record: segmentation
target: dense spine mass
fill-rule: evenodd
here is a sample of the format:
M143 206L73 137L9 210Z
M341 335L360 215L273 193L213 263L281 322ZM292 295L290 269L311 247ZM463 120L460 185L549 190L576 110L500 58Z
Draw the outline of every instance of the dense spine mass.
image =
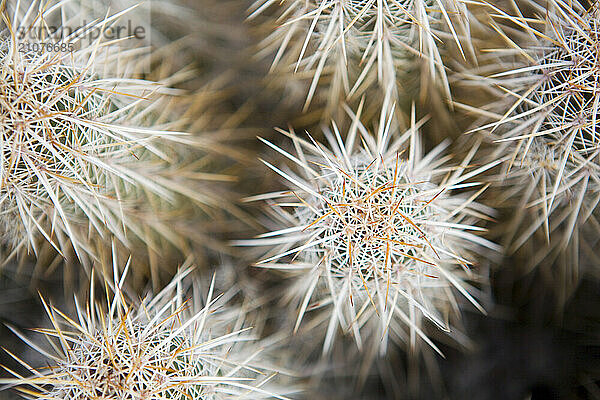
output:
M462 188L477 187L480 183L468 180L498 163L491 164L467 171L469 156L450 175L442 146L422 156L416 125L403 135L381 127L378 141L366 134L357 116L344 143L336 126L324 133L329 139L329 149L313 140L303 140L291 132L283 132L295 143L296 155L292 154L268 142L264 142L293 162L294 168L290 170L266 164L288 182L288 191L259 195L251 199L269 200L279 227L252 240L237 242L238 245L265 246L269 249L265 257L256 265L269 268L298 271L292 291L298 291L297 298L301 300L296 328L309 310L329 304L329 327L325 339L324 351L329 351L338 325L345 331L352 332L359 348L365 339L375 336L384 353L390 331L403 338L406 325L413 341L419 336L435 347L422 331L420 316L424 316L444 330L450 330L446 317L453 299L452 287L481 309L471 294L467 280L478 280L472 257L482 249L498 251L499 247L475 234L483 229L477 222L493 214L492 210L474 201L483 189L473 193L457 194ZM354 146L361 139L364 147Z
M473 86L487 90L497 90L497 100L474 112L485 116L471 132L481 131L495 141L495 149L490 158L505 158L500 189L504 189L501 197L511 201L517 209L514 220L504 234L508 250L512 253L524 245L537 231L541 232L550 246L531 259L540 263L544 258L543 254L554 253L553 257L545 261L552 263L557 253L572 245L571 239L578 234L580 227L589 220L598 204L599 141L597 129L600 112L599 96L600 72L597 61L600 57L598 11L597 4L587 10L577 4L570 5L561 1L552 1L543 7L530 1L523 5L534 8L537 17L524 21L521 13L514 14L494 7L495 27L510 46L505 49L496 49L487 57L482 57L482 62L488 63L492 58L495 73L485 76L473 76ZM523 32L513 32L509 26L511 22L522 28ZM571 257L570 264L577 265L579 256ZM492 122L482 123L493 114Z
M587 398L597 395L598 293L600 233L600 0L131 0L0 0L0 347L0 397L9 392L31 400L75 400L376 399L492 399ZM36 291L41 292L43 316L35 314ZM47 325L25 333L43 317Z
M368 92L370 101L381 96L384 106L399 101L399 77L419 68L415 60L422 59L426 67L425 77L436 82L449 96L450 90L442 57L444 41L453 42L463 51L459 33L465 31L469 13L463 2L411 0L405 1L370 0L366 1L310 0L297 0L282 3L277 27L263 42L265 49L277 49L272 68L280 66L284 73L299 72L312 76L305 103L305 110L319 91L330 107L338 107L340 102L346 99L358 98ZM271 0L257 0L251 8L251 18L263 13L272 5L279 2ZM318 90L321 81L328 81L322 90ZM377 89L369 91L374 82Z
M257 399L286 399L270 390L273 385L269 382L276 374L261 366L259 351L253 344L254 338L248 334L249 327L244 326L244 313L242 309L225 305L221 297L214 294L214 279L208 282L206 293L202 291L200 281L190 282L191 268L183 268L162 291L139 302L131 301L122 287L123 278L105 282L107 291L115 290L107 305L91 300L84 309L77 304L76 314L71 317L42 301L53 328L39 330L53 345L54 351L50 354L17 331L14 332L46 358L51 367L40 369L29 367L32 377L17 379L18 390L29 398L83 400L93 398L107 398L121 400L136 398L148 400L169 399L192 399L214 400L240 398L250 394Z
M163 242L183 249L180 233L165 231L165 218L178 212L173 207L181 207L181 197L189 203L216 206L211 194L197 193L198 183L194 172L209 180L210 174L203 175L189 155L196 146L193 138L186 138L184 133L167 130L185 113L179 110L186 105L174 97L178 92L165 85L179 78L167 76L162 83L137 78L144 49L123 45L124 39L107 40L102 33L92 40L89 32L104 32L128 10L91 22L77 30L71 29L71 24L79 20L60 4L45 8L42 3L34 1L27 5L17 3L14 9L6 8L3 12L5 26L0 37L0 92L2 104L0 111L1 140L0 145L0 221L2 242L13 255L32 251L37 254L43 242L49 242L62 257L67 257L72 248L84 265L97 259L97 242L110 242L111 236L131 250L139 240L153 251L161 251ZM61 21L55 34L45 21ZM183 172L173 179L175 170Z

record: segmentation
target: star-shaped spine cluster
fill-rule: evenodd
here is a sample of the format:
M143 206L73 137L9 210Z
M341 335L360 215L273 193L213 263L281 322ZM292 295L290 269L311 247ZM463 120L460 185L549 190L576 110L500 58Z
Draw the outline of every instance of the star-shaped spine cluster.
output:
M71 26L78 20L67 6L69 2L47 4L34 1L5 7L2 11L5 26L0 33L0 221L2 243L13 255L31 251L38 254L43 243L50 243L58 253L65 257L73 250L84 265L97 258L95 247L98 241L107 242L113 237L130 249L139 241L155 249L162 247L161 241L179 245L182 241L176 234L165 231L163 217L169 214L177 199L184 197L193 203L211 204L211 196L194 193L196 179L189 178L196 167L183 158L194 152L194 139L182 139L182 133L167 130L182 113L174 109L176 91L162 83L138 79L137 65L143 50L125 45L123 40L105 40L103 34L90 42L90 32L103 32L128 10L91 22L75 31ZM58 21L61 28L55 32L47 26L48 21ZM176 178L172 178L174 171L186 171Z
M263 41L265 50L276 50L273 67L281 65L284 71L304 71L302 75L312 76L305 104L306 109L317 92L321 78L328 76L329 86L325 98L330 106L337 106L342 99L359 97L377 81L377 97L385 98L384 103L398 101L397 77L404 71L415 70L415 59L422 58L427 66L427 72L424 76L439 83L449 96L449 87L440 49L446 37L463 51L459 33L465 29L469 11L462 2L419 0L353 0L349 1L327 0L297 0L284 3L274 32ZM257 0L251 8L251 18L262 13L277 1L271 0ZM438 33L447 30L443 35Z
M600 29L598 3L587 10L575 3L568 3L559 0L549 2L547 7L528 3L535 11L537 17L524 21L521 14L516 16L494 7L496 17L501 21L514 23L523 28L523 32L513 37L503 31L511 32L506 26L495 22L494 26L510 44L511 50L499 50L493 65L501 71L484 79L476 78L479 84L499 88L501 95L496 102L486 106L487 118L495 111L498 118L489 123L479 123L476 129L491 133L497 147L490 158L504 158L503 186L509 189L501 196L506 199L513 197L524 210L515 213L516 219L506 233L505 240L510 251L515 251L536 231L541 230L553 247L564 248L582 223L586 221L598 204L600 186L600 138L597 128L600 115ZM525 209L535 214L532 219L523 219ZM516 220L527 220L531 223L524 227ZM552 232L558 235L555 241Z
M244 326L245 315L242 309L224 304L223 298L230 298L232 294L214 296L214 278L204 293L199 282L185 277L193 270L189 267L182 269L162 291L139 302L130 300L122 288L124 278L107 283L106 291L115 290L107 306L93 300L94 290L90 291L90 303L83 309L76 300L76 316L72 318L43 301L52 325L51 329L38 329L52 344L53 351L47 351L17 331L13 331L48 359L49 367L37 369L27 365L33 376L23 378L15 372L17 390L27 398L76 400L97 399L129 400L190 399L215 400L236 398L250 395L255 399L286 398L271 391L273 378L276 374L263 367L259 357L260 349L253 344L255 339ZM19 356L10 354L19 361Z
M484 229L477 223L493 214L492 210L473 201L483 189L467 195L454 193L478 184L466 181L498 163L484 165L465 174L469 158L453 171L443 165L449 160L441 154L441 147L421 158L416 127L388 144L388 130L381 130L377 140L367 134L363 126L355 119L345 144L334 124L334 133L327 131L331 151L317 142L303 140L291 132L284 133L294 142L297 155L293 155L270 143L266 143L295 164L294 170L286 170L267 164L288 182L289 191L259 195L248 200L269 200L272 206L271 218L279 222L272 231L254 239L236 243L245 246L265 246L269 249L257 266L296 271L293 291L299 304L296 329L307 311L329 305L329 328L325 338L324 351L330 350L337 325L353 333L359 348L370 332L377 332L381 351L385 351L389 330L404 338L403 330L408 326L413 342L418 334L435 348L421 329L420 316L424 316L443 329L449 329L447 319L455 289L480 308L466 282L471 278L477 282L477 272L472 270L474 254L481 248L500 249L475 233ZM364 146L358 149L353 146L360 130ZM412 143L408 156L404 154L408 136Z

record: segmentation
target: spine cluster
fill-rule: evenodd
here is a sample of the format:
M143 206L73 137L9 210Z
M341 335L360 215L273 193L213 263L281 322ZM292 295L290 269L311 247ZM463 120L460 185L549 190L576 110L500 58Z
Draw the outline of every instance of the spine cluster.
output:
M482 371L500 371L494 383L468 387L468 398L536 398L548 386L565 393L596 392L600 378L587 360L597 342L597 326L581 315L599 302L594 294L582 308L576 300L586 286L597 287L600 237L600 5L599 1L534 0L486 1L446 0L151 0L138 4L130 0L0 0L0 260L2 289L26 275L33 294L46 318L36 330L21 320L10 291L0 295L0 316L11 332L0 329L2 393L43 400L175 400L375 398L380 390L383 398L466 398L461 388L479 380ZM549 357L528 355L551 342ZM518 374L510 385L500 380Z

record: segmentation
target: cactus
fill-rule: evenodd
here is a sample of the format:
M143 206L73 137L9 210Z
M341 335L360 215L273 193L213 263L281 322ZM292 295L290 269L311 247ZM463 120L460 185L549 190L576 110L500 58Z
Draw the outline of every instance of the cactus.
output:
M474 0L143 0L4 0L0 2L0 273L8 277L0 313L9 324L0 324L2 343L0 390L31 399L109 399L120 400L207 399L461 398L478 395L511 398L569 398L597 392L598 374L592 367L597 331L590 314L597 302L599 226L600 8L599 0ZM50 318L47 327L21 333L40 319L9 290L10 285L54 298L38 309ZM494 374L492 385L483 371L500 367L509 373ZM74 292L74 301L59 294ZM143 39L133 32L143 26Z
M473 86L496 90L496 100L482 108L470 108L484 116L472 131L485 131L494 140L496 149L490 154L490 159L504 158L505 162L499 182L500 196L518 210L503 234L508 251L512 253L525 244L534 233L542 231L553 252L570 246L571 239L581 225L589 219L600 199L597 194L598 156L597 119L600 115L598 102L600 74L597 64L598 54L598 4L588 10L576 3L566 3L559 0L540 6L533 2L525 2L522 8L530 7L536 17L523 20L524 11L509 13L492 5L496 20L491 23L510 48L497 50L485 61L496 70L487 76L470 76ZM523 29L516 31L508 23L513 23ZM540 253L535 258L539 263L543 258ZM488 121L493 112L493 122Z
M404 337L403 326L408 326L413 346L418 335L437 350L421 329L421 317L425 317L444 330L450 330L445 317L455 299L450 288L454 288L478 308L483 309L473 296L468 280L482 280L472 268L475 256L482 249L501 250L497 246L474 233L485 229L477 223L493 215L492 210L474 201L486 186L473 193L457 194L459 190L481 185L468 180L498 163L493 163L465 172L476 147L454 170L447 166L448 157L443 155L444 144L422 156L418 130L422 122L416 123L403 135L390 130L389 119L383 118L375 138L369 135L357 116L351 113L354 117L344 143L335 122L332 130L325 130L329 148L312 140L304 140L290 132L280 131L292 140L296 154L292 154L266 141L267 145L294 163L294 168L289 170L265 163L287 181L287 190L255 196L249 200L267 200L272 208L273 230L254 239L234 243L246 246L266 246L268 250L256 266L294 271L295 281L290 296L300 300L296 330L307 311L328 305L329 327L324 342L324 352L330 351L337 325L352 333L359 348L372 333L361 333L362 328L376 332L380 349L384 353L390 331L400 330L399 336ZM360 139L362 147L356 145Z
M47 32L41 22L61 15L62 2L46 9L41 2L33 1L27 9L15 9L13 16L7 9L3 13L7 27L3 30L0 48L0 91L3 101L1 124L3 135L0 164L2 207L0 220L2 243L12 250L11 255L32 251L37 254L42 242L47 241L65 258L72 248L84 265L98 258L96 242L108 242L113 237L130 249L140 240L155 252L162 249L155 236L182 248L180 233L170 231L163 218L177 210L178 199L187 197L187 203L214 206L220 204L209 194L195 192L199 187L193 176L198 173L196 155L188 162L195 145L193 138L184 138L184 133L168 130L184 113L178 110L183 103L175 101L172 90L161 83L132 78L140 51L136 47L121 49L101 40L103 35L88 45L85 31L77 31L63 38L63 30L48 38L30 37L32 32ZM104 30L119 14L88 25L88 30ZM30 32L23 39L20 32Z
M342 100L360 97L376 81L378 90L370 97L383 97L383 104L397 102L399 94L397 76L414 69L414 59L422 57L427 66L425 77L438 82L448 96L450 91L440 49L447 35L463 51L459 34L467 29L468 12L465 4L458 2L419 0L399 1L375 0L363 1L309 0L283 2L277 22L278 26L264 41L262 45L268 51L277 50L272 69L281 64L284 72L306 71L302 75L312 75L304 107L305 111L315 96L320 82L325 76L330 75L330 83L323 92L330 108L337 108ZM250 18L255 18L276 2L272 0L257 0L251 7ZM447 29L447 34L441 31Z
M269 398L286 399L270 390L271 381L276 374L261 367L258 349L244 324L245 314L242 309L224 304L223 298L230 298L234 293L215 296L214 277L207 286L207 294L203 293L199 280L190 280L193 268L184 266L164 289L155 295L150 294L141 301L132 301L123 287L129 264L125 268L123 275L119 276L115 263L114 279L105 281L106 292L114 292L107 305L94 300L94 280L91 281L89 304L82 308L75 298L76 312L71 318L41 298L53 328L37 330L52 343L53 353L48 352L13 328L14 332L47 359L51 366L42 370L30 366L31 377L13 379L18 391L29 398L82 400L94 397L117 399L139 398L144 399L232 399L249 395L257 399ZM18 355L11 354L18 361Z

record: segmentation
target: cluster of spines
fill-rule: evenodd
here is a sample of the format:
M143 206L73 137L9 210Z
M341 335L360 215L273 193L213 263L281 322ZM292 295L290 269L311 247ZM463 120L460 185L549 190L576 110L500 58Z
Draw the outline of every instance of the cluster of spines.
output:
M486 186L473 193L459 195L454 192L479 185L470 179L498 164L492 163L466 172L469 156L450 175L441 146L422 157L416 123L404 134L389 131L389 124L381 127L378 141L367 133L358 116L352 114L354 122L344 142L337 127L325 133L329 140L329 149L313 140L303 140L291 132L282 132L295 143L296 155L268 142L263 141L294 164L294 169L283 169L267 163L269 167L286 180L288 191L255 196L246 200L268 200L274 211L269 214L279 223L270 225L273 230L252 240L236 241L237 246L265 246L268 250L257 266L268 268L295 271L290 297L298 303L297 330L306 312L319 307L330 316L322 350L330 352L338 327L352 333L360 349L367 337L377 336L380 350L384 354L390 329L400 337L406 337L403 331L407 326L412 346L418 336L437 349L421 329L420 316L424 316L444 330L449 330L445 319L454 300L451 287L481 309L470 292L468 280L478 281L475 272L470 270L473 253L480 249L498 251L500 247L473 233L484 230L476 221L488 219L494 211L474 201ZM354 146L360 138L364 147Z
M591 218L598 203L598 138L596 132L600 110L598 102L600 74L597 63L599 27L597 17L597 4L587 10L577 3L572 4L557 0L542 6L532 2L525 3L536 16L525 19L524 12L510 13L492 5L487 5L493 10L494 20L491 24L507 44L507 48L491 50L481 57L484 75L467 73L472 86L496 93L498 99L482 106L468 109L480 117L472 132L482 131L484 137L493 138L495 148L490 154L490 159L506 159L498 180L504 189L499 195L509 206L518 209L513 222L508 226L504 235L504 242L510 254L522 246L537 232L543 233L550 254L572 245L572 238L583 224ZM520 223L525 215L529 215L527 227ZM540 257L535 257L537 263L541 262Z
M120 276L115 261L113 273L115 278L103 278L107 302L98 301L95 297L94 278L90 282L89 303L82 307L75 296L75 315L69 316L41 299L51 323L51 328L35 330L51 343L52 350L46 350L11 326L12 331L48 361L49 367L41 369L30 366L17 355L6 351L33 375L26 377L5 367L15 378L6 381L25 397L35 399L86 399L92 397L122 399L138 396L142 399L183 399L187 398L210 399L238 398L251 394L253 398L286 398L270 390L274 387L270 382L278 374L262 366L260 350L254 343L257 337L249 335L250 327L245 327L246 311L238 306L224 304L235 294L235 287L220 295L215 295L215 279L191 278L193 267L183 266L170 283L158 293L137 301L130 298L125 287L125 277L130 265L129 261Z
M6 26L3 30L0 50L2 82L0 86L4 103L2 114L1 189L2 199L0 221L3 229L2 244L10 253L3 261L31 251L37 255L47 242L65 259L74 250L77 259L87 266L100 258L98 247L115 238L132 251L142 244L157 255L174 247L184 252L193 236L176 230L169 220L185 211L184 204L196 204L198 209L233 209L205 190L202 181L230 179L199 170L199 149L208 147L217 140L196 139L182 132L168 130L175 125L181 128L186 109L195 106L176 99L183 93L166 86L191 75L183 71L154 82L137 78L141 48L123 45L123 40L104 40L102 34L88 44L90 31L108 29L132 9L124 10L92 22L70 34L68 29L79 14L72 15L67 3L45 8L41 2L33 1L26 5L20 3L2 10ZM62 24L58 31L52 32L45 24L45 20L56 20ZM67 46L57 51L45 46L52 43Z
M462 2L433 1L390 1L384 0L339 2L329 1L292 1L279 5L282 9L275 29L263 42L260 54L275 50L272 70L280 66L284 74L295 72L309 77L310 83L304 106L305 111L317 93L323 93L322 98L326 99L329 109L335 110L344 102L367 94L367 98L382 98L381 104L385 107L400 100L398 86L404 73L420 68L414 60L423 59L427 72L422 75L435 83L449 96L450 92L441 49L446 41L455 43L464 57L462 40L468 30L468 9ZM250 7L250 19L263 13L277 2L270 0L258 0ZM324 76L330 76L329 85L322 84ZM321 85L327 89L318 90Z
M499 181L512 183L501 191L500 198L517 198L513 223L505 233L509 252L521 247L542 225L547 241L562 231L559 248L570 242L581 223L593 217L598 201L598 94L598 3L588 10L557 0L544 7L532 2L524 2L544 17L512 16L494 5L484 4L497 20L509 22L506 31L494 20L493 29L512 46L499 53L523 58L515 64L499 63L492 77L477 77L476 87L495 86L505 97L476 111L484 118L495 117L493 123L481 123L469 133L488 129L497 143L488 162L474 168L471 164L480 146L471 147L460 164L449 167L441 145L422 156L417 121L403 134L396 130L394 104L401 100L398 70L413 64L405 60L412 54L427 59L428 69L422 75L440 80L448 98L450 93L438 33L456 43L463 54L459 30L468 35L467 14L457 16L465 24L455 29L450 4L443 1L297 1L282 6L281 27L266 40L266 50L277 48L274 62L295 71L305 69L311 79L305 109L321 89L323 76L332 73L332 85L321 92L336 106L353 97L383 98L378 130L373 136L352 112L348 129L324 130L329 146L282 131L293 142L295 154L267 140L262 141L293 164L292 169L266 164L287 182L285 190L245 199L268 201L271 231L236 245L270 248L255 266L294 271L294 282L286 297L297 301L296 331L307 314L320 309L319 321L326 321L323 352L331 352L337 329L350 332L361 350L369 337L377 339L373 346L385 355L389 337L409 342L414 349L418 336L435 350L439 350L422 327L423 316L443 330L452 330L448 315L457 308L456 291L482 311L473 282L485 284L485 277L478 275L477 264L502 248L477 234L496 212L475 201L493 182L479 175L502 164ZM85 180L77 169L90 155L79 159L81 140L75 136L35 142L30 149L41 150L33 163L23 151L16 162L11 155L23 143L10 146L2 154L12 174L7 182L25 186L37 201L47 195L55 209L41 217L31 214L32 207L16 205L27 233L7 234L7 239L22 238L13 248L29 244L35 249L38 232L60 252L71 243L80 258L92 248L87 236L117 236L127 247L126 231L132 231L154 250L161 249L130 218L153 214L152 230L168 232L155 204L169 203L179 194L211 208L220 204L217 198L207 197L171 180L179 170L170 163L170 157L181 158L165 148L189 142L178 135L143 125L160 119L163 102L155 101L152 107L139 112L141 100L119 102L119 94L67 97L66 103L56 102L60 116L72 101L84 119L98 110L103 117L78 126L111 137L107 143L92 140L89 144L107 151L108 156L122 155L147 174L123 169L120 174ZM110 283L115 293L109 312L89 303L98 316L109 313L115 328L98 335L88 332L77 351L63 358L87 363L102 357L81 358L90 343L102 342L124 356L110 359L114 366L127 358L134 339L151 346L168 343L162 350L178 353L155 361L172 360L165 370L192 369L186 377L203 375L205 364L192 361L195 351L179 351L188 340L171 331L171 321L195 321L178 294L166 325L140 330L142 318L123 306L122 281ZM99 381L97 395L123 397L131 390L150 397L147 387L168 398L217 396L197 380L190 389L161 390L170 377L177 388L176 374L128 388L120 382L124 374L102 375L98 365L85 382ZM70 336L58 327L60 319L76 331L92 324L78 308L79 324L46 306L55 329L41 332L55 337ZM48 177L72 200L75 187L86 188L89 200L62 201ZM99 75L71 73L66 79L75 91L82 89L81 77L94 81ZM77 384L50 395L71 397L92 389ZM28 385L65 383L48 375L19 382ZM10 132L24 131L32 126L12 119L6 126ZM536 210L533 222L522 231L519 219L531 209ZM272 0L256 0L253 17L276 3ZM133 202L147 196L153 210L141 212ZM135 97L161 97L159 93L142 85ZM108 66L115 54L103 61L95 55L86 64ZM46 99L45 91L32 84L33 100ZM65 147L75 155L73 164L61 163ZM49 74L61 81L47 93L63 88L61 74L50 70ZM9 79L3 81L6 98L13 98ZM152 305L143 303L145 318L152 313ZM113 115L125 118L117 131ZM254 389L235 383L225 383L231 388ZM114 193L102 193L96 188L110 186ZM443 23L450 29L445 34L436 29ZM51 156L59 160L39 169ZM165 240L176 242L180 239L166 233ZM553 251L549 245L533 257ZM68 224L84 226L79 233ZM458 9L466 12L466 5L459 1ZM146 333L155 334L155 339L145 340ZM377 81L377 91L367 89ZM518 40L511 35L519 28Z

